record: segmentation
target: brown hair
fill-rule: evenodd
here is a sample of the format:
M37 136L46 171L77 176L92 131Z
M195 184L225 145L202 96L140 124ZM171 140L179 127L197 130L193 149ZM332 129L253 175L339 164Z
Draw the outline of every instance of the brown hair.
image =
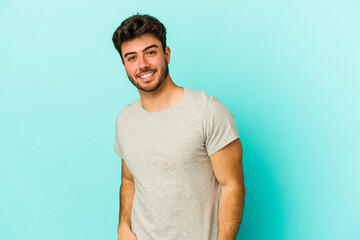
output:
M124 62L121 50L121 46L123 42L133 39L147 33L153 34L157 39L161 42L163 50L165 53L166 41L166 30L163 24L156 18L147 14L143 15L136 14L124 20L121 24L115 31L113 35L112 40L116 49L119 53L122 60Z

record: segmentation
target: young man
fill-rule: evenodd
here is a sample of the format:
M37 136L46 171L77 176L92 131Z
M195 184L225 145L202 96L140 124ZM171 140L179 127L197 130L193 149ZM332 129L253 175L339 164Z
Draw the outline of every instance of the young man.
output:
M135 15L122 22L113 35L113 42L120 55L124 67L130 81L138 89L140 97L120 111L116 121L114 151L122 160L122 181L120 191L120 212L118 228L118 239L123 240L135 239L142 240L220 240L235 239L241 222L245 193L242 165L242 149L237 128L231 112L215 97L206 94L205 92L177 86L170 77L168 67L170 60L170 49L166 44L166 31L164 25L155 18L148 15Z

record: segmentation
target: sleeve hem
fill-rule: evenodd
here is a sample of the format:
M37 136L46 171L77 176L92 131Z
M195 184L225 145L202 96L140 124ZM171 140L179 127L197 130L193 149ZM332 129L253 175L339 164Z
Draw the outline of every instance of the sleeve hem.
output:
M123 157L119 150L116 146L115 144L114 146L114 151L122 160L123 158Z
M238 138L239 138L239 135L234 135L232 136L225 141L218 145L213 149L209 151L208 152L208 156L210 156L223 148Z

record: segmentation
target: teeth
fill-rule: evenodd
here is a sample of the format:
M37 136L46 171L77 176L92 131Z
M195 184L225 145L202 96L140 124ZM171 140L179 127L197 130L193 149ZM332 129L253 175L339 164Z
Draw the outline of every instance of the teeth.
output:
M145 75L140 76L140 78L144 79L149 77L153 75L154 73L153 72Z

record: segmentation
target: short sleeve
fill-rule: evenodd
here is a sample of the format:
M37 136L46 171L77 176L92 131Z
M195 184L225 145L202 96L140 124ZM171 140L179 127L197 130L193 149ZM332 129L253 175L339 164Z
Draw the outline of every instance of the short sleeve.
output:
M231 112L221 103L219 99L213 96L209 96L208 102L204 110L202 122L203 122L203 130L205 141L205 145L207 152L209 156L221 149L239 137L238 129L237 128Z
M114 148L114 152L122 159L124 159L123 156L122 150L120 145L119 136L118 119L116 121L115 127L115 131Z

